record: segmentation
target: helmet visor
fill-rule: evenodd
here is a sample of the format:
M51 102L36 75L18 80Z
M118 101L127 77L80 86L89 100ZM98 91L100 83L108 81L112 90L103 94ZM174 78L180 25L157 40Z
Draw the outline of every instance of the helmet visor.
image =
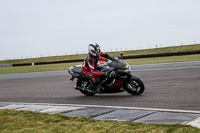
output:
M96 54L99 54L100 52L99 48L98 50L95 51Z

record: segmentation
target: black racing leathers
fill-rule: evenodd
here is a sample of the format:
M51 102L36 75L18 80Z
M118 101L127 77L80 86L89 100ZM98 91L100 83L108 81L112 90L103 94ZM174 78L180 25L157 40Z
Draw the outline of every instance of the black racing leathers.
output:
M98 61L107 61L107 59L111 59L112 61L112 57L106 53L101 52L100 55L101 56L95 56L97 57L90 55L92 54L88 54L85 58L83 63L82 68L84 74L88 74L92 73L95 77L98 76L102 76L103 74L102 72L97 70L97 65ZM96 80L95 79L91 77L92 80Z

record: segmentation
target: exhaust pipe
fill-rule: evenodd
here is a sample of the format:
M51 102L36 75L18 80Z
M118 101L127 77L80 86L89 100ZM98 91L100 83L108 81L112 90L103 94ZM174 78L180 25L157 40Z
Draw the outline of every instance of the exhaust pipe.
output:
M79 86L74 86L74 88L78 90L82 90L83 89Z

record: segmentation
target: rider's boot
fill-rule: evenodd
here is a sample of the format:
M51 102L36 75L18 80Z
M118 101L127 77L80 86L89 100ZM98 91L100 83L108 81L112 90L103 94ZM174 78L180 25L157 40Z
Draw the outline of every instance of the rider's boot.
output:
M93 93L97 93L95 85L95 83L91 81L89 81L90 83L88 87L86 87L86 91L92 92Z

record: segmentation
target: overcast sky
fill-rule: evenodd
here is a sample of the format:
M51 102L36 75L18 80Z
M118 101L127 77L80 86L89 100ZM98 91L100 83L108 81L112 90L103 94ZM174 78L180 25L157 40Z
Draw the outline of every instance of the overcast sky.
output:
M180 45L183 43L183 45L195 43L200 43L200 0L0 0L0 60L8 58L20 58L44 56L51 56L86 52L89 42L98 42L103 51L118 50L148 48L157 46Z

